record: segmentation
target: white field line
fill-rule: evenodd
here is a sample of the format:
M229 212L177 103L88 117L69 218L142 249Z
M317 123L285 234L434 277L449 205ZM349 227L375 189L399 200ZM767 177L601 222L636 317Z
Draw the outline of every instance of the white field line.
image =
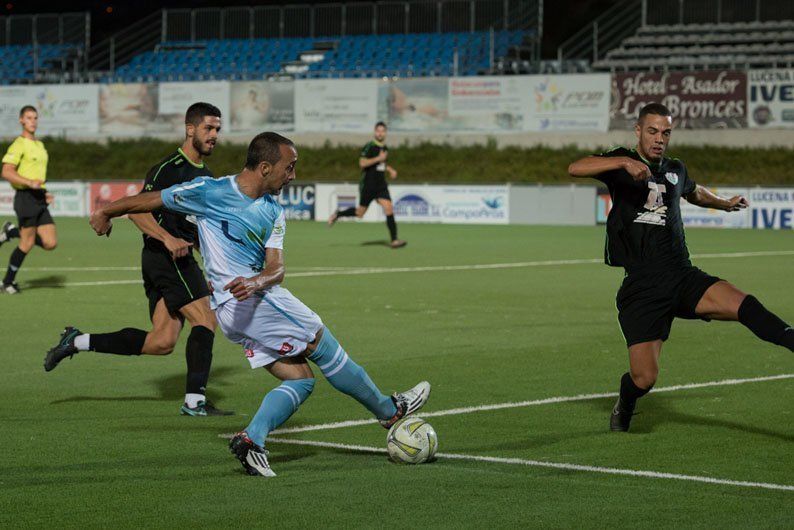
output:
M519 408L560 403L592 400L617 397L617 392L585 394L570 396L561 396L525 401L482 405L434 411L423 412L419 414L423 418L438 417L496 410ZM730 379L699 383L693 383L654 388L652 393L668 392L720 386L730 386L751 383L793 379L794 374L780 374L777 375L737 379ZM271 434L289 434L305 432L337 429L378 423L376 419L369 418L358 420L351 420L331 423L307 425L295 427L290 427L276 430ZM221 435L229 437L233 435Z
M141 271L140 266L99 266L77 267L62 267L25 267L25 271L58 272L77 272L116 271ZM291 267L290 270L319 271L349 270L356 267L337 267L327 266L325 267Z
M288 273L288 278L358 275L421 272L434 272L503 269L591 264L603 264L603 259L591 259L552 260L504 263L457 265L435 266L382 268L378 267L323 270ZM700 259L758 257L779 256L794 256L794 250L790 251L769 251L705 254L693 255L692 258ZM91 286L141 284L142 280L112 280L108 281L78 282L68 282L58 285L54 283L53 287L80 287ZM55 271L56 267L49 270Z
M522 466L548 468L570 471L575 471L660 479L665 479L741 487L775 490L794 491L794 486L790 485L770 483L742 481L694 475L689 475L651 471L615 468L565 463L550 462L515 458L507 458L471 455L465 454L438 453L436 457L441 459L464 460ZM380 454L387 453L386 449L374 447L325 442L274 438L268 438L268 442L294 445L311 446Z

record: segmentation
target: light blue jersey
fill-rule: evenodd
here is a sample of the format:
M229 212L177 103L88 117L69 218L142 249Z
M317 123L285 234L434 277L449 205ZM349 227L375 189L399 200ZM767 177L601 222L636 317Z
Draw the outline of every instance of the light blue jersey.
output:
M199 177L187 183L176 185L161 191L161 196L165 209L196 216L205 273L212 286L211 308L215 308L233 298L232 294L222 289L237 276L250 277L262 271L265 264L265 248L282 249L286 225L283 208L273 196L266 195L255 200L242 193L237 186L236 175L219 178Z

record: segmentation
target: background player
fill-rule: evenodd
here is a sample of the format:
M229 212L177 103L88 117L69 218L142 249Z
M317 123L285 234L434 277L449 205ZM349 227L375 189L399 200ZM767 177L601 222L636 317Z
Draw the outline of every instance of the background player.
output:
M409 391L388 396L382 394L363 369L351 359L317 315L280 285L285 276L283 241L286 229L284 211L275 197L295 176L298 152L291 140L270 131L257 136L250 142L245 166L240 174L216 179L200 177L188 184L174 186L157 193L145 193L117 201L93 214L90 223L100 236L111 228L110 219L127 213L151 211L163 208L197 217L205 267L213 289L212 303L224 334L232 341L242 345L252 367L264 367L283 383L267 394L248 427L232 439L230 447L248 473L254 475L273 476L263 446L268 433L286 421L311 394L315 381L307 359L315 363L334 388L354 398L374 414L385 428L421 407L429 397L430 385L424 381Z
M794 350L794 329L764 307L754 296L745 294L730 283L710 275L691 265L685 240L679 205L681 197L698 206L730 211L746 208L749 204L744 197L721 198L695 183L680 160L663 157L673 130L671 112L661 104L653 103L641 108L635 130L638 142L635 150L619 148L597 156L586 157L571 164L568 172L575 177L594 177L608 186L614 205L608 216L605 260L608 265L625 267L626 274L617 296L618 319L629 350L630 371L622 376L619 397L611 415L610 428L615 431L628 431L637 399L651 390L658 376L658 363L663 342L668 338L674 317L691 319L739 321L764 340Z
M60 342L45 357L45 370L50 371L65 357L83 350L122 355L166 355L172 353L186 318L192 327L186 346L187 375L185 401L181 409L182 414L196 416L232 414L216 409L206 398L205 393L211 365L216 321L209 304L209 290L201 269L192 254L192 247L195 241L195 225L187 220L184 214L159 208L153 212L129 216L143 234L142 271L152 324L151 332L128 327L111 333L83 334L77 329L68 326L62 334ZM143 191L159 190L189 181L198 176L213 176L202 160L213 152L221 127L221 111L209 103L195 103L188 108L185 117L185 139L183 145L148 171Z
M359 206L335 211L329 219L329 226L333 226L339 217L363 217L372 201L376 200L381 207L385 216L391 239L390 247L395 248L405 247L406 242L397 238L397 228L393 213L393 206L384 173L388 172L391 179L396 179L397 171L386 163L388 155L388 149L385 143L387 128L385 122L379 122L375 125L374 134L374 139L366 144L362 150L359 160L359 166L362 171L359 189Z
M35 244L48 251L55 249L57 245L57 235L55 225L47 206L53 202L53 196L45 191L48 155L43 143L35 138L38 122L38 112L34 106L24 106L19 112L19 121L22 127L22 132L9 147L2 161L2 177L10 183L15 190L14 209L18 219L18 227L9 222L5 223L0 234L0 244L17 237L20 239L18 246L11 254L8 267L0 291L9 294L18 294L20 289L15 281L16 275L28 253Z

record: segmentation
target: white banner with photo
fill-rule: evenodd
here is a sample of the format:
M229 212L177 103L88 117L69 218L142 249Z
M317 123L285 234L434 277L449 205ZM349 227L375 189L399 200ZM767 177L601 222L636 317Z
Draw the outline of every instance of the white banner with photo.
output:
M266 130L289 131L294 130L294 81L242 81L231 83L231 131L237 133L247 132L257 134Z
M61 217L82 217L87 215L86 200L87 184L83 182L71 181L63 182L47 182L46 191L54 196L54 201L49 206L49 210L54 218ZM14 196L16 192L7 182L1 182L0 187L0 216L15 216L13 205Z
M523 92L527 111L524 121L526 131L540 132L549 131L607 131L609 124L609 116L611 81L610 74L576 74L574 75L542 75L528 76L526 85Z
M158 111L161 115L179 114L183 116L188 106L196 102L206 102L216 106L220 109L223 116L228 116L230 108L230 83L226 81L200 81L198 82L171 82L159 84Z
M740 228L746 228L750 226L750 210L742 210L734 212L726 212L722 210L703 208L694 205L681 198L680 209L683 222L686 227ZM730 198L737 195L741 195L749 199L749 188L718 187L708 187L712 192L722 197Z
M85 134L95 134L99 132L99 85L35 85L28 87L29 103L37 108L39 116L39 127L37 131L37 135L67 136Z
M794 69L777 69L775 70L748 70L748 122L750 127L759 128L794 128Z
M332 80L299 80L295 82L295 127L297 131L324 132L345 131L343 132L370 132L377 120L377 107L378 81L373 79L348 80L344 79Z
M485 77L474 76L470 77L448 78L448 116L454 121L459 121L462 128L473 130L522 130L525 111L525 95L529 88L529 78L518 76L501 76Z

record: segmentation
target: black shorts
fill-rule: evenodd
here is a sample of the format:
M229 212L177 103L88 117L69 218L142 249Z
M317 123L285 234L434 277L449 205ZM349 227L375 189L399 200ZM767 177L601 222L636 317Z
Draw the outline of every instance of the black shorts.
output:
M378 182L372 183L364 181L360 185L360 190L359 205L362 206L368 207L373 200L379 199L383 199L391 201L391 197L387 186L385 182L381 183Z
M710 320L695 314L696 306L708 288L721 279L710 275L695 267L688 267L677 267L661 272L646 272L626 275L617 295L616 302L619 323L628 347L638 343L668 339L673 318Z
M142 273L146 295L149 301L150 318L152 317L157 303L162 297L170 313L175 314L184 306L198 299L208 296L210 292L202 271L192 254L173 260L168 253L144 248L142 252Z
M42 190L24 189L16 191L14 199L14 209L18 219L18 225L20 228L27 227L35 227L43 225L54 224L53 218L51 216L46 201L46 192Z

